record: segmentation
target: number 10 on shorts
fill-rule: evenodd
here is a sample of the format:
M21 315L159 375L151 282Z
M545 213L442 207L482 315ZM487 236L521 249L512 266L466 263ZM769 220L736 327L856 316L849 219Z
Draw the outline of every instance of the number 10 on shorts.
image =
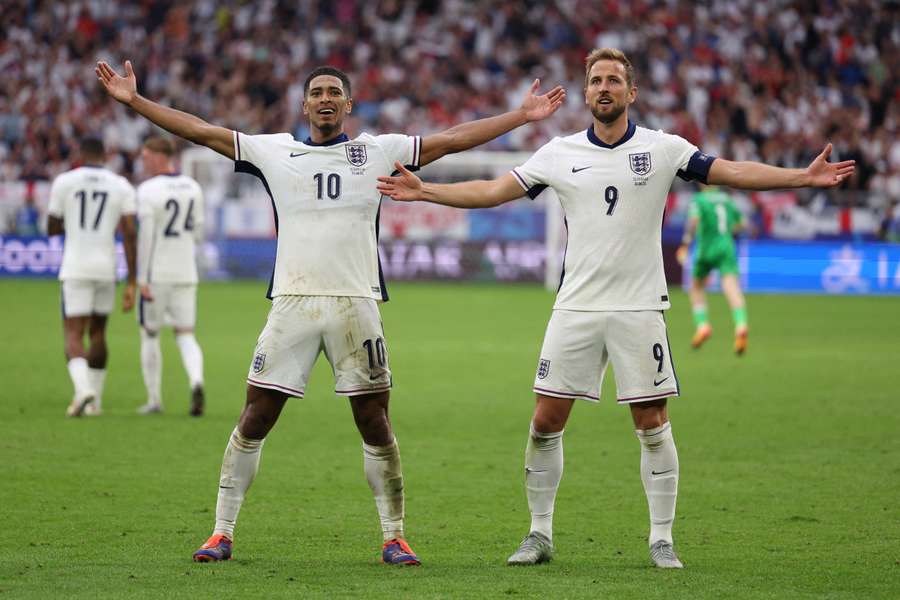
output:
M368 355L369 369L373 371L376 367L381 368L385 368L387 360L385 345L383 338L378 337L374 339L365 340L363 346L366 350Z

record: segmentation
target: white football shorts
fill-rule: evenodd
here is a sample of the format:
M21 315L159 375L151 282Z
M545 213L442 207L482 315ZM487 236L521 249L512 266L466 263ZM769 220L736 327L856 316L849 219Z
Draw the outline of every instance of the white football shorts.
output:
M196 322L196 284L154 283L150 283L150 289L154 300L148 301L140 296L137 314L140 325L151 332L157 332L164 326L172 326L179 329L193 329Z
M265 326L258 339L247 381L254 386L281 391L302 399L311 370L319 354L322 350L333 369L336 395L352 396L389 390L391 386L391 376L380 315L375 299L358 297L308 296L275 296Z
M66 279L61 282L61 294L62 312L64 318L97 315L108 315L114 310L115 302L115 282L109 281Z
M662 311L582 311L554 310L546 330L533 390L537 393L555 397L599 401L602 382L608 363L612 362L617 388L617 402L622 403L637 403L678 395L679 387L673 364Z

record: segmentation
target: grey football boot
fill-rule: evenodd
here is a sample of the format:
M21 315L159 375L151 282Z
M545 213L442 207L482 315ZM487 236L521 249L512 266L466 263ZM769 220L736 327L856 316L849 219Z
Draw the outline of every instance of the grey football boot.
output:
M553 553L553 546L550 540L544 535L538 532L530 532L523 540L516 552L511 555L507 561L507 565L514 566L534 565L550 561Z
M672 544L661 539L650 546L650 557L657 568L667 568L682 569L683 565L676 555Z

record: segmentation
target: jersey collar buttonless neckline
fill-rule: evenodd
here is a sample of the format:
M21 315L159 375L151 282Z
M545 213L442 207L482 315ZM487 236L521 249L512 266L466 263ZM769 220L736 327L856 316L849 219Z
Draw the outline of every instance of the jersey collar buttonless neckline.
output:
M628 127L623 137L613 144L607 144L598 138L594 132L593 124L587 128L587 137L591 143L602 148L609 149L615 148L627 142L634 136L636 129L635 125L629 118L628 123Z

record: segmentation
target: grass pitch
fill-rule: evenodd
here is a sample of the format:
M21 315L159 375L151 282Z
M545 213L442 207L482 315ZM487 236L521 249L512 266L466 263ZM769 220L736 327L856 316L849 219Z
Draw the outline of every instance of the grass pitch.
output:
M189 419L187 383L171 333L163 337L165 415L140 417L134 411L144 400L135 317L116 314L111 318L109 371L102 418L71 420L62 416L72 393L63 361L57 282L0 280L0 382L0 597L273 597L472 598L495 597L603 598L896 598L900 592L900 385L900 302L893 298L750 296L750 353L740 360L730 353L730 321L721 296L710 300L715 335L699 353L689 350L690 319L686 296L676 293L667 319L683 396L669 405L682 467L675 543L687 569L668 573L649 568L646 542L647 510L638 472L639 450L626 408L616 406L610 377L600 406L578 403L565 436L566 468L557 503L554 562L535 568L508 568L503 563L529 528L521 462L533 403L530 387L553 295L532 286L395 285L383 313L394 378L392 417L402 451L407 491L408 538L425 564L420 568L393 568L379 564L380 534L376 512L362 472L361 447L346 400L334 397L330 370L322 358L304 400L292 400L266 444L259 475L244 505L236 533L235 560L225 564L194 564L189 557L212 530L220 456L243 402L245 373L268 308L262 283L203 284L200 291L198 338L205 353L209 413L201 419Z

